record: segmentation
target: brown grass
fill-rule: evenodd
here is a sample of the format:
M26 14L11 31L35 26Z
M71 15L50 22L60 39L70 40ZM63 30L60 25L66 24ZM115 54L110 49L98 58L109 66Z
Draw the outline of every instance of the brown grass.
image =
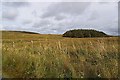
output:
M3 77L18 78L67 78L95 78L114 78L118 77L118 39L117 37L99 38L64 38L60 35L43 35L33 34L13 33L5 33L3 32L2 52L3 58L2 57L3 63Z

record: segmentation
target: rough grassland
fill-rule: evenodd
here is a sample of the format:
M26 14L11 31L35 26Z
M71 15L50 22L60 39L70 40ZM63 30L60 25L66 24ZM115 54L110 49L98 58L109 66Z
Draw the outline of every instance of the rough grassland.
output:
M72 78L102 78L114 78L118 77L118 37L97 38L63 38L62 35L32 34L23 33L15 32L3 32L2 35L3 38L2 43L2 49L3 77L18 78Z

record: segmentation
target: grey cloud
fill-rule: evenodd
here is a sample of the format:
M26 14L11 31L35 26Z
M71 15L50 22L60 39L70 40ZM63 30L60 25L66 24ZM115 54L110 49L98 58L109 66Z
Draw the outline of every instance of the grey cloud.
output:
M109 2L98 2L101 4L105 4L106 6L107 3L111 3Z
M32 27L37 29L37 30L41 32L39 33L45 33L43 34L48 33L53 33L54 34L61 33L65 32L66 28L66 26L62 25L64 26L62 26L57 23L52 23L52 21L46 20L42 20L44 21L40 21L34 24Z
M32 15L36 16L34 17L38 17L37 14L37 13L34 9L34 11L32 11Z
M53 24L48 20L41 20L39 21L35 23L34 23L32 27L39 28L39 27L48 26L49 28L49 25Z
M22 23L26 25L27 24L29 24L33 22L30 20L24 20Z
M55 31L56 31L56 35L58 33L59 34L64 33L66 30L65 26L64 28L58 27L55 28L50 30Z
M118 25L120 25L120 2L118 2Z
M111 35L118 35L118 28L110 28L106 30L105 31Z
M49 6L47 10L41 17L43 18L50 17L59 16L59 14L64 13L64 14L73 15L79 15L84 12L86 8L90 5L90 2L60 2L62 3L58 3L51 5L53 6Z
M117 24L119 23L110 22L113 23L114 23L114 25L110 24L111 25L105 25L100 28L101 29L97 28L100 30L104 31L105 32L109 35L118 35L118 25Z
M2 5L10 7L16 7L14 8L26 6L30 4L27 2L3 2Z
M105 29L101 28L103 29L98 29L105 32L106 34L111 35L118 35L119 33L118 32L118 28L103 28Z
M2 10L2 19L4 20L5 19L10 20L14 20L18 17L19 13L18 11L18 7L23 7L29 4L28 2L2 2L2 7L3 5Z
M5 20L3 19L11 20L15 20L16 19L18 15L18 11L15 9L4 9L2 12L2 19Z
M2 2L25 2L27 0L2 0Z
M59 21L65 19L67 17L63 15L57 15L59 16L55 16L55 20Z
M115 5L107 4L94 4L83 2L65 2L61 3L54 3L50 4L50 5L46 10L46 7L44 8L43 13L42 15L38 13L42 11L37 9L31 11L32 13L27 17L22 16L19 20L19 18L17 10L19 10L20 11L17 5L13 5L15 6L13 7L9 5L9 6L6 5L7 8L5 8L6 10L3 15L3 16L5 19L14 20L17 18L19 22L22 22L23 28L24 26L23 30L27 30L36 31L42 33L59 33L63 33L68 30L73 29L79 29L84 28L88 29L90 28L98 30L105 31L106 33L113 34L117 34L117 30L116 26L117 22L117 18L114 23L113 21L115 17L116 18L114 15L117 15L113 13L115 8L111 7ZM13 29L13 26L8 25L11 27L6 27L6 29ZM29 10L32 10L29 8L33 7L33 8L35 7L31 5L31 7L27 7L29 12ZM31 19L34 18L33 21L29 21L29 19ZM21 11L22 15L24 15L24 13L25 12ZM13 24L19 25L18 24L14 22ZM11 7L12 9L14 11L11 11ZM19 29L17 26L16 28L19 30ZM18 5L20 6L19 7L23 5ZM111 6L106 6L109 5ZM22 9L24 9L23 7ZM38 6L39 8L39 5ZM45 11L47 12L44 12ZM24 19L26 20L23 20ZM28 25L25 25L26 24Z
M98 15L97 11L94 11L91 15L88 20L95 20L99 18Z
M3 25L3 29L6 30L17 30L17 27L19 26L13 25L9 25L11 26L7 25Z

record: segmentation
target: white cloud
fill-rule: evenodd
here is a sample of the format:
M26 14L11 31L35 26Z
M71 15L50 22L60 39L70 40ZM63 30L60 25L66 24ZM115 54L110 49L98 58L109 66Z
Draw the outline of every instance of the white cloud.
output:
M68 2L64 3L66 2L60 2L62 3L58 3L51 5L53 6L50 5L46 11L42 16L42 18L50 17L54 17L55 15L55 17L60 16L61 13L70 15L74 16L72 15L79 15L84 12L84 10L91 4L88 2Z
M2 5L10 7L15 7L15 8L19 7L23 7L29 5L28 2L3 2Z
M7 25L4 29L9 30L24 30L35 31L41 33L64 33L66 30L80 28L90 28L104 31L109 34L117 34L117 27L118 29L117 20L118 16L117 15L117 3L111 3L113 2L108 3L104 2L105 3L87 2L77 2L79 3L71 2L67 3L67 2L56 3L52 2L31 2L26 5L30 4L28 5L30 6L25 6L26 4L16 3L9 4L10 7L7 6L9 5L4 5L3 12L4 14L6 9L6 14L5 14L2 16L6 19L8 19L12 21L3 20L4 24ZM14 6L18 7L16 8L14 8ZM20 5L18 6L16 6L18 4ZM99 1L101 0L97 0ZM13 26L14 25L16 26Z
M24 7L29 5L29 3L27 2L2 2L2 17L4 21L4 19L7 20L11 20L11 21L15 20L18 16L19 15L19 11L18 11L20 7Z
M2 2L26 2L24 1L33 2L118 2L120 0L2 0Z
M9 8L10 9L6 8L8 9L4 8L2 12L2 17L4 21L4 19L7 20L15 20L18 15L18 10L17 9L13 9Z

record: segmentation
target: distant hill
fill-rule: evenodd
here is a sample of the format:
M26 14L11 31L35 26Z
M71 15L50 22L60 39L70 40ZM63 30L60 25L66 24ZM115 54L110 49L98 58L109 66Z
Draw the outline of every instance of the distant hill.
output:
M4 32L12 32L23 33L34 34L39 34L39 33L26 31L1 31Z
M108 35L103 32L95 30L89 29L73 29L75 30L70 30L64 33L63 36L64 37L78 38L82 38L91 37L108 37L110 35Z
M57 39L55 38L59 39L63 38L62 35L58 34L41 34L33 32L22 31L0 31L1 32L2 32L2 37L0 37L0 38L5 39L13 39L24 40L22 39L27 40L33 40L46 39Z
M1 32L2 32L2 39L25 39L23 38L29 39L34 38L35 35L35 37L40 35L40 34L32 32L23 31L0 31Z

